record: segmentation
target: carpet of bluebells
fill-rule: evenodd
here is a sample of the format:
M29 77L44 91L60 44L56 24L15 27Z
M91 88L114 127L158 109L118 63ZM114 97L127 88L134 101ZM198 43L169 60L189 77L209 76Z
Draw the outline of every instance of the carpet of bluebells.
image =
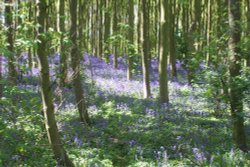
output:
M211 166L233 167L238 166L246 167L250 165L250 152L244 153L234 148L232 140L231 123L228 104L222 102L223 111L219 118L215 116L213 99L207 96L207 86L202 84L189 86L186 80L186 71L182 66L181 62L177 62L178 79L169 77L170 103L160 104L158 100L158 61L154 58L151 63L151 85L152 97L148 99L143 99L141 68L134 72L134 78L131 82L126 80L126 62L124 58L118 58L119 65L117 69L112 68L112 54L108 64L96 57L84 54L82 60L84 86L89 113L92 121L92 127L87 127L80 123L74 99L73 88L69 86L65 88L62 100L57 95L56 82L60 59L58 54L49 57L52 86L55 92L55 106L58 125L64 145L70 157L77 166L101 167L118 166L144 167L191 166ZM27 69L27 55L23 54L19 59L20 75L18 86L14 88L5 83L5 96L1 101L0 126L0 166L56 166L47 138L43 123L43 118L41 114L42 106L39 91L39 68ZM246 119L246 133L250 139L250 122ZM6 59L2 59L4 65L6 68ZM246 105L245 110L249 112L249 106ZM199 71L205 67L201 65ZM7 72L5 67L3 72Z

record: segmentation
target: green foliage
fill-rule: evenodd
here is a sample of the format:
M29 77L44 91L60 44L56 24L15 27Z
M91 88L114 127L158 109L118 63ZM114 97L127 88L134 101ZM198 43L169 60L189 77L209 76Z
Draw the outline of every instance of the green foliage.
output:
M15 87L5 87L5 93L6 97L0 99L1 108L3 109L0 115L0 141L1 139L0 146L0 166L44 166L45 163L48 166L55 165L47 139L43 123L43 117L41 113L41 100L34 91L29 91Z

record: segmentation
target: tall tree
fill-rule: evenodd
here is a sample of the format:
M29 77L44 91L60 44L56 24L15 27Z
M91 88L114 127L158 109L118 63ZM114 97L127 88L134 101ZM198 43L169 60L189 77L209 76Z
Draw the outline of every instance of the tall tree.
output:
M108 56L110 51L109 48L108 39L110 35L111 20L110 5L110 0L104 0L105 4L105 13L104 28L105 32L104 35L104 43L105 41L104 48L104 57L106 62L109 62L109 60Z
M169 0L161 0L160 3L161 8L160 9L160 42L159 65L159 77L160 99L161 103L164 103L169 102L168 83L167 69L168 53L168 47L169 43L168 39L169 31L168 25L169 21L168 15L169 13L169 9L168 11L170 5L169 4Z
M129 48L128 61L127 78L129 80L133 79L132 78L133 58L132 60L133 54L132 56L134 49L134 2L133 0L129 0L128 14L129 16L129 31L128 35L129 41Z
M141 0L142 13L141 16L141 35L142 53L142 59L143 77L143 86L144 98L148 98L151 96L150 85L150 71L149 67L150 63L149 59L150 55L149 44L150 39L149 38L149 31L148 33L149 27L149 1L147 0Z
M98 0L100 1L99 4L99 12L98 10L99 14L99 24L98 22L99 28L98 26L99 30L99 52L98 56L101 57L102 57L103 51L103 26L102 28L103 20L103 0Z
M118 33L118 12L117 8L118 8L117 4L117 0L113 1L114 12L113 13L113 33L116 34ZM115 42L114 47L114 51L113 64L114 68L117 68L118 66L118 42Z
M65 83L67 75L67 56L65 46L64 40L65 36L65 16L66 18L65 11L65 2L64 0L60 0L59 9L59 25L61 34L60 43L60 85L63 86L65 85Z
M198 39L200 27L201 11L201 1L199 0L193 0L195 1L190 1L191 12L191 16L190 25L188 32L188 52L187 57L188 75L188 81L190 85L192 83L194 78L195 78L195 70L197 66L197 54L198 46L197 44L199 39Z
M8 28L7 34L7 38L8 46L7 45L8 53L8 63L9 79L12 84L16 85L17 83L17 72L15 66L15 61L14 44L14 32L13 15L13 0L5 0L6 5L5 10L6 19L5 17L6 25L7 29Z
M74 166L73 164L68 157L66 152L62 146L62 144L58 130L58 129L55 118L54 111L53 98L50 79L49 72L49 66L47 58L47 49L46 45L47 41L45 37L44 36L45 31L46 9L46 0L40 0L38 3L38 17L37 17L39 25L40 25L38 31L38 39L40 42L37 48L37 52L39 60L41 71L40 77L41 81L41 92L43 104L43 109L45 121L46 128L49 141L56 159L58 165L73 167Z
M243 107L243 103L242 98L243 94L242 87L241 89L238 81L237 83L237 78L241 76L241 52L239 44L241 39L241 28L240 21L241 13L240 6L241 2L237 0L228 0L229 23L230 35L229 44L228 42L229 48L229 59L230 85L229 83L230 91L230 102L233 125L233 138L235 143L237 147L244 151L247 151L246 138L244 127Z
M249 0L247 0L245 1L247 10L246 13L247 17L246 15L247 19L247 28L246 26L247 31L246 35L249 36L250 34L250 4ZM247 65L249 68L250 66L250 56L249 53L247 59L246 57ZM250 46L248 44L248 50L247 48L248 52L250 50Z
M71 21L70 34L72 45L71 53L71 57L73 73L73 83L76 100L77 105L80 116L80 121L86 124L86 125L90 125L90 121L86 106L83 88L82 84L81 75L80 70L81 72L80 62L80 58L78 49L77 36L77 9L78 1L76 0L71 0L69 1L70 9Z
M170 62L172 69L171 68L171 73L173 78L177 78L176 61L176 47L175 30L175 6L176 0L170 0L169 3L168 7L169 13L169 32L170 30L169 37L169 48Z

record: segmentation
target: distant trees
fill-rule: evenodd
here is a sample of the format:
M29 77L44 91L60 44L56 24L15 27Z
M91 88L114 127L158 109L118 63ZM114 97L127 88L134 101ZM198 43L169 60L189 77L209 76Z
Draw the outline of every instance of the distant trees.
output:
M159 98L161 103L169 103L169 91L168 85L170 78L176 78L187 81L190 86L205 85L213 99L211 103L215 104L214 110L217 115L221 110L221 103L230 104L233 123L233 134L236 145L243 150L246 146L246 135L244 131L244 92L247 88L240 86L244 71L250 64L249 52L250 4L248 0L241 1L231 0L154 0L130 0L126 1L114 0L72 0L68 2L61 0L54 0L47 4L45 0L39 1L39 7L32 1L22 1L4 0L5 4L2 8L5 12L3 16L6 29L1 27L1 35L5 37L1 42L1 50L8 60L8 79L12 85L17 85L18 61L20 57L17 53L28 52L29 71L36 63L36 49L38 54L42 71L42 85L45 111L52 119L53 131L58 131L54 124L52 99L47 58L60 51L60 61L58 66L59 86L62 90L66 84L68 70L73 69L72 81L76 103L80 117L80 121L86 124L90 124L86 101L87 96L84 91L81 69L82 52L90 52L109 63L109 55L114 54L112 66L118 69L119 56L128 55L125 60L127 71L127 80L136 79L137 74L142 74L143 98L149 98L151 94L150 82L153 77L150 73L152 69L150 60L157 59L159 84ZM4 77L0 70L0 79ZM3 91L0 86L0 98ZM37 12L39 10L39 16L36 20ZM206 75L208 72L212 76ZM67 55L70 50L70 56ZM39 32L37 25L39 24Z

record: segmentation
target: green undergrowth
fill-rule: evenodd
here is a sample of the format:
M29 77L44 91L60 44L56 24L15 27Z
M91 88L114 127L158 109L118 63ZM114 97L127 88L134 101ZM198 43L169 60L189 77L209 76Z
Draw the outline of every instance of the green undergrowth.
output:
M72 90L68 90L65 94L70 100L66 101L62 104L56 104L56 116L60 132L64 145L70 157L76 166L83 167L87 166L92 167L108 167L115 166L120 167L127 166L131 167L178 166L199 166L246 167L250 165L250 160L249 153L244 153L234 148L232 141L230 115L226 110L220 117L215 117L213 110L208 104L205 97L202 96L202 89L193 90L187 87L171 92L171 96L172 100L171 104L160 105L155 98L145 100L135 96L130 96L111 94L104 92L100 95L95 93L97 88L93 87L88 93L88 110L91 117L92 123L91 127L87 127L79 122L78 113L72 99ZM43 124L43 117L41 113L42 106L40 97L36 89L16 88L12 88L6 87L5 98L1 99L0 136L0 166L56 166ZM249 132L249 122L246 121L247 132Z

